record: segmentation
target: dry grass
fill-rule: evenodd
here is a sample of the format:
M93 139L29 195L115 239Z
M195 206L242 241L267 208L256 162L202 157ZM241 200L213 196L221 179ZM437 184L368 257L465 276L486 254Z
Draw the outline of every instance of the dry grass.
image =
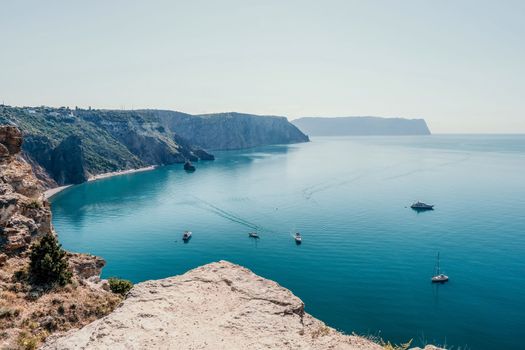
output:
M61 288L46 290L32 287L24 277L24 273L17 273L17 271L24 271L28 265L28 260L23 258L10 258L2 267L2 273L0 277L0 348L35 350L51 333L67 331L72 328L79 328L111 312L122 300L121 296L99 288L95 288L87 284L76 276L73 277L73 283Z
M328 326L324 325L320 326L318 328L311 332L311 335L313 339L314 339L325 336L330 334L331 330Z
M413 339L410 339L408 342L399 344L393 344L389 341L384 342L383 338L378 335L373 335L369 334L365 335L358 335L354 333L353 334L353 335L362 337L367 339L383 347L383 349L388 350L408 350L411 346Z

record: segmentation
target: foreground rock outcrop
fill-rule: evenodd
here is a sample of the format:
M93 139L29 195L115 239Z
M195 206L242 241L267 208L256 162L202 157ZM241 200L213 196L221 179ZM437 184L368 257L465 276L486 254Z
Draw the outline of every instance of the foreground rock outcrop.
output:
M289 291L272 281L262 278L243 267L225 261L221 261L199 267L179 276L145 282L135 285L121 306L109 315L88 325L80 330L70 332L64 337L51 339L41 348L46 350L69 349L347 349L378 350L383 348L361 337L344 335L327 326L304 311L304 303Z

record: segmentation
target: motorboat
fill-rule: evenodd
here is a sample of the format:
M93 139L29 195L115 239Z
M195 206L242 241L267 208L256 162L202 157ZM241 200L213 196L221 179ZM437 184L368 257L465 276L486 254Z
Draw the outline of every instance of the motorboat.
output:
M183 234L182 238L185 242L189 241L189 240L192 236L192 232L190 231L185 231Z
M435 205L431 205L418 201L411 205L411 208L415 210L433 210L434 206Z

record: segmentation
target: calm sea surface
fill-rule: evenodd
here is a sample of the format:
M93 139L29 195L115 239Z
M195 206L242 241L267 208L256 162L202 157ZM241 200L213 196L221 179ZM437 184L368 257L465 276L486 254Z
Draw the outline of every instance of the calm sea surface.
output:
M153 171L111 178L76 186L57 195L52 202L55 226L61 241L68 250L93 253L108 260L102 276L117 276L137 282L180 274L197 266L222 259L246 266L258 274L271 279L290 289L305 302L307 312L342 331L378 335L398 343L413 338L416 345L426 342L452 346L456 349L524 349L525 321L525 136L439 136L391 137L315 138L309 143L216 153L217 161L197 164L198 170L192 174L185 173L180 165L162 167ZM430 280L439 250L443 271L451 277L446 285L431 285ZM416 199L435 204L436 211L417 213L407 207ZM185 245L180 238L184 230L193 230L193 239ZM303 244L297 247L292 236L296 230L303 234ZM262 238L257 241L247 237L251 230L257 230Z

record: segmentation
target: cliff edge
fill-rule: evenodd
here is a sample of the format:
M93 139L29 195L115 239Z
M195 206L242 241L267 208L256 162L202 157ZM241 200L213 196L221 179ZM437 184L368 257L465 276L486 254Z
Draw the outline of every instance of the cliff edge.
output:
M135 285L121 306L107 316L88 325L82 329L70 332L63 337L51 339L42 349L48 350L69 349L326 349L379 350L383 347L361 337L344 335L329 327L304 311L304 303L289 291L271 280L264 279L245 268L226 261L220 261L196 268L182 275L159 280L148 281Z
M29 275L30 246L46 235L55 235L52 225L50 205L43 197L43 186L36 178L29 164L21 157L22 135L18 128L11 126L0 126L0 349L35 349L49 334L80 327L110 312L122 298L106 290L107 285L98 278L105 261L99 257L83 254L67 253L68 269L71 273L71 282L64 287L34 284Z

